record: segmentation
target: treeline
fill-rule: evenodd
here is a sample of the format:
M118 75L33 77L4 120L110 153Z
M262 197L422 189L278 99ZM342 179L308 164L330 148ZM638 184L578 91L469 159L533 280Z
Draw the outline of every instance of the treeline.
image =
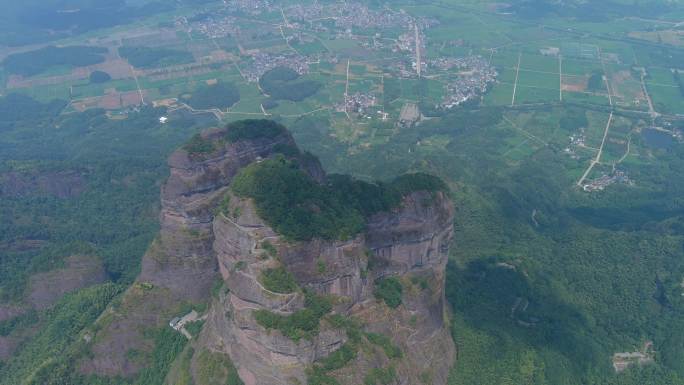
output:
M107 49L102 47L84 46L73 46L61 47L49 46L37 50L9 55L2 63L6 70L10 73L25 76L31 76L39 74L48 70L53 67L67 65L77 67L92 65L101 63L105 61L104 54L107 54Z

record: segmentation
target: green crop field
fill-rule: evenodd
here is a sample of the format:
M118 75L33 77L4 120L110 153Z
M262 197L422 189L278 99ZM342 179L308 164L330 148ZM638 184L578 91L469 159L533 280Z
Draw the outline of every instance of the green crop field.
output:
M545 56L526 54L522 56L520 66L521 69L550 73L559 73L559 63L557 58Z
M522 68L519 72L518 81L518 86L534 87L554 89L560 89L560 77L558 73L548 73L524 70Z
M647 86L657 110L673 114L684 114L684 98L680 89L680 88L672 86L665 86L652 84L648 84Z
M677 86L672 73L671 69L656 68L650 67L647 71L648 76L647 83L651 83L660 85L664 85Z
M562 61L562 67L563 75L590 75L597 71L602 71L602 67L600 62L592 60L583 60L571 58L566 58L564 57Z
M485 104L490 105L510 105L513 92L513 85L509 83L504 84L498 84L494 86L492 90L489 91L485 97Z
M560 100L559 91L552 88L540 88L532 86L526 86L518 85L515 102L516 105L521 104L551 103Z

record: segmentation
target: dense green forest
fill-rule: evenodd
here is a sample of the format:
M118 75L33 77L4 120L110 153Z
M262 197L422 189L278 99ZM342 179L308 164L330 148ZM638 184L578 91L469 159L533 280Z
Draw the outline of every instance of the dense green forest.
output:
M501 158L498 147L514 133L500 124L503 114L514 116L520 112L491 108L462 108L403 132L372 150L344 156L343 147L322 135L325 119L305 117L290 125L300 146L318 153L329 171L347 172L362 169L375 178L389 180L403 172L426 171L448 181L457 207L455 243L447 277L447 297L453 307L453 334L460 351L450 384L681 384L684 377L682 325L684 305L681 294L684 212L679 194L684 188L684 152L679 145L651 153L659 161L629 164L638 187L616 185L601 193L589 195L573 189L574 181L565 171L571 162L557 146L542 146L529 157L513 162ZM37 175L67 170L77 172L85 182L84 191L74 197L4 192L0 210L11 221L0 224L4 254L0 262L3 301L21 298L27 275L59 266L62 258L78 251L101 255L111 279L125 285L135 276L140 257L155 233L158 184L165 174L164 157L194 133L193 122L180 120L161 126L156 118L165 111L145 108L122 121L111 120L101 111L60 115L64 102L42 104L23 96L11 95L0 100L0 110L8 112L1 126L2 174ZM325 185L323 208L331 207L335 221L352 212L358 218L391 207L397 196L418 189L447 189L438 179L420 175L376 185L333 174ZM309 186L302 172L287 160L261 162L262 167L244 173L244 193L253 197L258 189L271 204L293 201L268 191L319 199L315 189L291 190L286 186ZM609 364L612 353L637 350L648 340L653 342L657 353L655 363L616 375ZM558 109L524 111L539 117L553 116L559 130L571 131L587 124L586 111L575 106L560 114ZM0 325L3 336L50 324L53 312L30 313ZM238 123L230 141L281 134L283 129L279 124ZM31 353L29 342L18 354L22 361L7 362L0 370L4 378L15 378L25 366L51 352ZM165 371L170 359L162 351L179 352L184 346L160 332L156 374ZM298 322L263 315L262 323L303 336L308 330ZM391 305L397 304L397 285L380 282L376 295ZM293 290L286 275L274 273L265 278L277 290ZM450 138L443 148L418 146L418 142L438 135ZM9 245L37 239L43 241L38 249L14 248ZM92 297L94 309L117 290ZM356 227L339 226L333 220L331 229L348 228L350 234ZM310 237L309 228L291 234ZM280 189L260 189L264 183Z
M363 171L363 175L383 179L408 171L426 170L450 182L456 207L455 238L447 279L447 296L453 307L453 335L459 348L459 356L450 384L684 384L682 329L684 306L681 283L684 276L683 203L680 196L684 188L684 149L678 144L665 149L651 149L637 138L631 144L641 148L629 166L630 177L638 181L635 186L614 185L602 192L587 194L575 187L577 177L566 170L579 166L562 151L566 134L586 125L586 109L565 106L518 110L475 107L458 109L409 130L402 130L387 143L378 145L371 151L340 155L344 149L321 138L326 119L302 118L292 125L295 137L304 147L318 154L327 170L342 172ZM504 113L510 120L520 116L532 116L526 129L535 132L558 132L559 141L542 146L523 158L507 158L503 149L519 133L505 124ZM646 341L654 341L655 363L616 374L610 364L613 353L639 351ZM418 145L434 138L448 138L442 146Z
M240 100L240 96L238 88L232 83L220 82L210 85L205 85L200 87L193 92L190 97L185 100L188 105L195 109L207 109L216 108L224 110L232 106Z
M105 60L104 56L107 52L107 48L87 46L77 46L61 47L50 46L36 50L10 55L3 60L2 64L9 73L25 76L31 76L39 74L53 67L62 66L69 66L78 67L91 65L101 63Z
M200 121L171 113L169 123L161 125L157 117L168 114L165 110L144 107L138 112L130 112L125 120L112 120L101 110L59 115L66 103L59 101L43 104L22 95L11 94L0 99L0 214L0 224L0 304L19 302L24 296L29 275L63 266L63 258L76 254L99 255L111 283L84 289L66 297L51 309L34 311L0 322L0 335L23 339L30 336L13 355L12 359L0 365L0 384L15 384L41 363L48 362L33 378L42 385L60 382L74 370L71 354L78 355L76 338L84 327L89 326L105 307L138 273L141 257L158 230L159 183L167 176L166 156L199 129ZM166 336L161 333L156 340L160 341L158 367L151 368L150 376L157 378L168 369L169 362L163 361L172 347L186 340L176 333ZM31 186L48 179L47 188L37 189ZM92 385L102 380L82 378L84 384ZM60 183L76 185L63 187Z
M315 94L322 86L319 82L312 80L306 80L300 79L300 75L295 71L286 67L276 67L263 75L259 80L259 85L272 100L281 100L300 101Z
M195 60L190 52L182 50L167 48L136 46L125 46L118 49L119 55L127 60L132 66L139 68L151 68L190 63Z
M66 372L73 370L73 364L65 360L64 353L74 350L74 344L78 345L78 338L83 329L92 324L116 295L122 291L125 286L109 283L86 288L76 293L66 295L63 299L52 308L40 314L40 330L10 358L0 369L0 384L6 385L23 383L39 385L58 384L54 380L60 380Z
M114 281L128 283L136 276L140 258L157 230L158 183L166 173L165 157L195 130L193 121L180 118L168 125L160 125L157 118L165 112L147 107L123 120L111 120L100 110L57 116L65 104L58 101L44 105L24 96L12 94L0 99L1 116L6 119L0 125L0 179L4 183L0 193L0 212L4 220L0 224L0 246L3 250L0 262L0 298L4 301L16 301L23 295L26 279L32 272L48 270L60 265L62 258L75 253L93 253L102 257L108 274ZM71 176L69 183L81 185L74 194L21 188L21 183L31 183L42 178L58 179L65 174Z
M8 133L12 130L20 130L24 128L30 128L35 125L48 125L67 105L66 101L58 100L54 100L48 103L41 103L25 95L12 93L4 97L0 97L0 133Z

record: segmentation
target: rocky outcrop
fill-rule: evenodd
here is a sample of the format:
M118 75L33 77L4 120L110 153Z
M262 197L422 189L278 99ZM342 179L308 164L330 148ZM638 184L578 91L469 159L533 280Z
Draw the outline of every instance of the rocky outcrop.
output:
M160 216L161 228L158 241L162 249L162 255L149 253L143 258L142 270L139 280L170 289L174 295L196 301L205 300L215 273L216 262L212 246L214 238L212 227L214 214L213 210L232 179L241 168L257 160L270 156L273 152L273 148L280 145L294 146L294 141L289 134L285 133L273 138L259 138L247 141L241 141L234 144L223 143L222 147L207 154L193 154L184 149L174 152L169 159L170 175L162 189L161 198L162 207ZM225 134L225 129L203 132L203 140L215 143Z
M98 335L90 347L92 355L79 364L80 370L86 374L133 376L142 368L142 363L129 359L130 351L148 351L152 349L151 342L143 338L142 332L146 328L167 324L182 304L205 302L210 299L210 289L217 275L217 262L213 248L214 240L213 224L214 210L236 173L243 167L255 161L272 155L276 146L294 146L294 140L287 131L270 138L257 138L231 143L224 140L226 128L211 130L201 133L200 141L215 145L210 150L199 153L180 148L169 157L170 176L162 188L161 194L160 233L143 257L141 271L135 283L125 294L120 306L110 309L105 317L101 317Z
M236 196L229 187L233 179L243 167L279 153L296 160L296 164L318 182L325 181L325 174L316 160L297 151L291 136L285 131L279 134L228 141L225 129L202 133L201 153L180 149L169 158L170 176L162 190L161 231L145 257L137 283L126 294L119 309L113 309L91 347L92 357L81 364L82 372L112 375L132 375L141 367L127 359L126 352L132 349L147 350L151 348L140 336L141 326L160 325L169 321L175 305L185 301L211 301L204 328L193 346L195 351L210 351L230 358L243 382L248 385L307 384L317 364L345 346L355 345L357 353L342 366L335 366L324 374L343 384L360 384L373 369L391 368L396 384L445 384L454 353L453 342L445 324L444 273L452 232L453 208L446 194L440 191L415 191L405 195L395 209L370 216L363 232L348 240L330 240L290 241L278 234L259 216L252 200ZM307 309L310 296L326 297L332 306L319 323L317 329L296 338L273 328L267 329L254 316L260 311L270 315L287 317ZM392 276L402 284L401 304L393 309L374 295L376 283ZM263 272L283 268L291 275L299 289L282 293L267 288L263 281ZM381 335L403 353L391 356L383 349L369 343L369 332ZM222 280L223 288L212 296L209 289L216 278ZM340 316L357 330L333 321L332 315ZM198 358L193 355L190 369L199 367ZM193 382L203 385L196 374ZM360 340L369 345L359 349Z
M301 293L284 295L270 292L259 283L260 271L281 264L291 272L302 287L335 298L335 313L361 321L365 331L392 336L392 342L405 352L403 359L391 363L395 369L398 384L418 384L428 378L435 384L445 384L454 353L453 341L445 325L444 277L448 248L452 234L453 208L444 193L417 192L405 197L401 207L391 212L378 214L371 218L366 232L349 241L286 242L256 215L252 202L231 195L231 212L241 213L238 217L217 216L213 223L215 236L214 247L222 276L229 291L214 302L201 342L213 350L229 353L246 385L307 383L306 369L342 346L349 339L344 331L322 324L320 333L309 340L303 339L296 342L273 330L267 331L253 318L254 310L263 309L286 315L305 307ZM373 284L379 279L388 276L400 277L408 288L400 307L393 310L373 296ZM333 375L343 384L361 384L370 368L390 365L387 357L360 357ZM278 261L264 257L268 252L259 246L267 241L277 249Z

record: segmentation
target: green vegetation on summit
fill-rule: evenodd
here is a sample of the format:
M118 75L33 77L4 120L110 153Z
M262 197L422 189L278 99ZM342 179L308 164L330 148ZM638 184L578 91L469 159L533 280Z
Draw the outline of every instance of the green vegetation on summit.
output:
M367 217L378 212L388 210L400 204L403 196L415 191L434 191L447 189L445 184L437 178L426 174L409 174L402 176L387 184L381 183L375 184L359 181L343 176L332 176L327 184L319 184L300 168L297 162L280 155L275 158L252 164L240 171L231 184L232 189L238 196L253 198L259 215L279 233L292 240L309 240L313 238L334 239L347 239L362 231Z
M280 156L259 163L255 163L241 170L232 183L232 189L239 196L253 198L259 215L279 233L290 239L297 240L308 240L315 237L327 239L340 239L349 238L361 231L364 224L363 216L356 210L351 210L332 194L330 189L317 183L294 162Z
M185 143L182 148L187 151L190 156L199 156L209 154L215 150L216 150L216 143L208 139L203 138L200 133L196 133L196 134L192 136L190 140Z
M272 120L260 119L249 119L245 120L242 120L231 123L227 126L226 138L232 143L242 140L253 140L261 138L274 138L279 135L285 134L288 130L282 125Z

